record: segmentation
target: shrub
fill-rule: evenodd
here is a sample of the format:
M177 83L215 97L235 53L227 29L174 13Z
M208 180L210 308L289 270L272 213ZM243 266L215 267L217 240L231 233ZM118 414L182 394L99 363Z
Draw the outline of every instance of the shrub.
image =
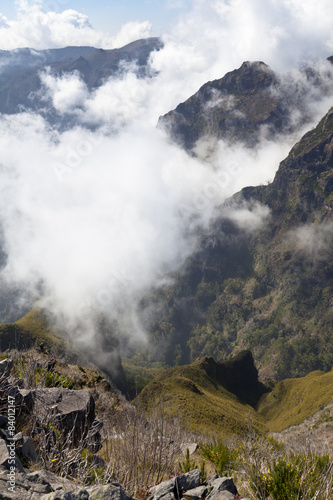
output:
M234 471L237 467L238 455L238 451L230 447L226 444L221 441L214 438L213 441L207 444L201 444L200 447L201 451L201 455L205 458L211 461L214 465L216 474L221 476L227 473L230 474L233 469Z
M333 484L333 463L330 459L329 455L312 453L308 450L296 453L292 452L286 452L282 455L282 448L268 440L255 438L251 435L250 446L244 450L244 471L248 479L248 485L253 495L259 500L269 499L274 500L327 500L332 498Z

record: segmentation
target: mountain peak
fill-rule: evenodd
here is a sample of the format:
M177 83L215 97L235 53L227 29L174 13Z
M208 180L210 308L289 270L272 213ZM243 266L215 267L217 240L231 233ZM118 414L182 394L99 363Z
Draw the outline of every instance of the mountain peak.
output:
M261 61L249 62L251 61L247 61L242 64L240 68L226 74L219 82L218 88L223 88L231 92L245 92L253 90L257 90L267 88L278 82L278 80L275 74L268 65Z
M240 67L226 74L223 78L209 82L202 86L197 93L184 102L178 105L176 109L161 117L159 121L159 126L165 127L175 141L188 150L192 149L198 140L208 135L212 138L229 140L233 142L238 141L253 146L260 138L260 125L266 125L278 131L285 126L288 121L288 109L283 108L282 99L270 92L270 88L278 84L278 78L268 65L260 61L251 62L246 61Z

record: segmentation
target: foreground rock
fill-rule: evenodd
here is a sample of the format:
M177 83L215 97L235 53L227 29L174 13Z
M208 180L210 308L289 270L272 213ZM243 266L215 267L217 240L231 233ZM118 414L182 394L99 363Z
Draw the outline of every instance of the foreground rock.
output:
M23 469L23 472L16 471L14 479L10 477L8 470L1 468L0 473L0 500L101 500L133 500L131 496L117 483L87 487L57 476L49 471L43 470L31 472ZM192 471L170 479L150 488L148 500L178 500L182 499L193 500L201 500L205 499L216 500L235 500L241 498L234 483L232 478L214 476L201 485L200 470L196 469Z
M51 421L66 434L75 446L79 443L83 436L85 436L92 425L95 418L95 403L93 398L88 390L70 390L62 388L51 388L47 389L42 389L35 391L35 402L34 406L37 414L42 421Z
M52 473L44 470L40 470L32 473L16 473L15 477L14 486L10 486L9 479L7 471L0 473L0 500L83 500L132 500L132 497L126 493L124 489L117 483L101 486L86 487L77 485L73 482L59 477Z
M212 500L234 500L239 497L237 489L232 478L214 476L207 481L201 484L201 473L199 468L185 474L172 478L157 485L151 488L149 492L148 500L179 500L182 498L189 500L201 500L206 498Z

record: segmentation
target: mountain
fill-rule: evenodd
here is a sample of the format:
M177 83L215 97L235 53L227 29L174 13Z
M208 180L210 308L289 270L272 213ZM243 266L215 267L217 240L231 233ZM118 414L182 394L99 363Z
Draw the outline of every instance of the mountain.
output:
M199 250L190 258L179 274L174 276L174 284L153 291L141 305L143 309L154 310L149 326L154 341L150 349L150 356L170 364L183 364L204 356L212 356L221 361L243 349L251 349L262 380L281 380L287 377L303 376L313 370L330 370L333 364L333 194L333 112L331 109L315 128L307 133L292 149L288 157L281 163L273 182L265 186L245 188L220 207L218 217L200 239ZM254 213L262 206L269 208L269 215L259 229L251 231L244 225L239 225L233 214L243 210Z
M253 363L251 352L246 351L225 363L215 362L213 358L206 357L191 364L162 371L140 394L134 401L148 412L157 407L164 407L168 415L176 416L182 420L185 426L193 432L203 435L210 435L222 433L225 435L236 435L246 434L248 425L247 418L251 413L254 427L259 432L263 432L264 422L260 415L256 412L255 408L261 397L268 389L258 381L258 373Z
M49 320L42 311L34 309L14 323L8 323L0 324L0 352L11 350L23 351L43 345L43 352L47 352L71 363L80 364L90 368L102 370L117 387L127 395L128 390L128 386L126 378L119 355L115 354L116 348L116 341L110 334L107 338L108 345L103 346L110 352L114 352L112 359L112 365L108 362L102 363L91 347L75 344L75 346L65 333L51 325ZM102 336L103 328L107 328L101 320L97 334ZM106 343L105 336L102 340ZM95 339L97 343L101 340ZM97 363L93 364L95 360Z
M333 182L332 155L333 113L329 111L314 130L309 131L292 149L289 155L281 164L273 182L269 185L245 188L222 205L214 222L199 237L198 249L187 261L183 268L162 286L143 298L139 305L143 326L151 335L151 342L143 354L135 353L140 362L161 362L170 366L188 363L205 356L212 356L221 362L245 349L251 349L262 381L281 380L287 377L303 376L313 370L329 370L333 363L332 254L333 250L332 191ZM279 139L280 134L290 133L309 120L308 96L310 91L321 97L326 92L323 78L314 69L304 68L301 79L289 81L276 74L263 62L244 62L240 68L229 73L219 80L205 84L196 94L158 121L190 154L198 155L198 143L206 138L255 147L263 136ZM152 50L159 50L162 41L155 38L134 42L120 49L109 51L82 48L84 54L77 58L80 48L42 56L62 59L48 63L54 75L77 70L90 88L100 85L105 78L121 70L123 64L137 62L139 74L148 74L147 61ZM13 87L8 86L8 95L4 100L13 111L28 102L37 109L41 102L30 100L31 91L40 85L38 73L45 65L38 65L18 70L13 77ZM258 228L251 230L238 222L243 212L260 218L258 214L265 214ZM1 307L3 321L14 321L9 295L3 294ZM114 340L111 326L98 328L101 343ZM16 92L15 85L21 85L22 100ZM30 82L28 75L35 79L35 88ZM10 94L17 100L15 105L9 99Z
M122 71L123 65L137 64L137 71L140 76L146 76L149 71L147 64L151 52L162 48L162 43L159 38L150 38L135 41L119 49L106 50L89 47L67 47L63 49L57 49L41 51L36 51L32 49L20 49L12 51L0 51L0 112L8 114L16 113L26 109L40 112L52 121L56 121L53 113L45 109L46 104L39 92L41 88L40 73L49 68L53 75L59 76L76 71L80 72L81 77L91 89L100 86L104 80Z
M172 139L189 151L195 148L197 141L202 139L217 140L222 139L230 143L241 142L250 147L255 146L262 137L269 138L274 136L278 133L290 133L306 123L310 117L306 99L315 87L321 96L327 91L325 82L321 75L312 68L303 68L299 76L293 80L277 74L262 61L257 62L244 62L241 67L226 74L223 78L206 83L200 88L198 92L159 119L159 126L165 128L169 133Z
M188 365L171 368L163 371L148 384L136 399L135 402L149 412L154 408L163 406L168 415L177 416L184 423L185 427L200 435L213 436L245 436L248 432L250 418L254 430L260 434L271 432L280 432L292 426L298 425L321 410L329 410L333 394L333 371L326 373L318 371L312 372L305 377L285 380L277 383L271 391L258 381L258 373L253 362L252 354L248 351L243 351L227 362L221 363L209 357L198 360ZM327 429L327 434L332 435L332 430Z

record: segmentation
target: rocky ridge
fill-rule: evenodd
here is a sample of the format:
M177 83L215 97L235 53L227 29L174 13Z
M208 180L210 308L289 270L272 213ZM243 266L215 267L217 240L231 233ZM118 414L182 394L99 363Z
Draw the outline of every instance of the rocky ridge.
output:
M281 163L273 182L265 186L245 188L221 206L216 220L202 236L198 251L190 257L173 285L154 291L149 298L148 305L155 308L157 320L149 325L157 345L162 334L165 349L153 355L171 364L176 357L175 348L182 351L181 363L185 363L206 355L222 360L244 348L252 351L261 376L266 380L302 376L315 369L330 370L332 365L332 262L333 215L332 175L333 114L330 110L315 128L307 133L292 149L288 157ZM243 210L255 213L258 207L268 207L269 215L257 230L251 231L238 225L232 215Z
M195 94L159 119L159 126L165 128L173 140L192 153L200 155L200 141L207 140L211 149L213 141L223 140L230 144L239 142L251 148L256 146L262 138L269 139L280 134L290 134L306 123L310 118L307 100L313 88L317 88L321 96L327 92L327 82L315 70L308 68L302 69L302 77L298 80L287 79L279 75L263 62L259 61L253 62L246 61L239 68L226 74L223 78L206 83ZM331 69L328 63L327 72L331 77Z

